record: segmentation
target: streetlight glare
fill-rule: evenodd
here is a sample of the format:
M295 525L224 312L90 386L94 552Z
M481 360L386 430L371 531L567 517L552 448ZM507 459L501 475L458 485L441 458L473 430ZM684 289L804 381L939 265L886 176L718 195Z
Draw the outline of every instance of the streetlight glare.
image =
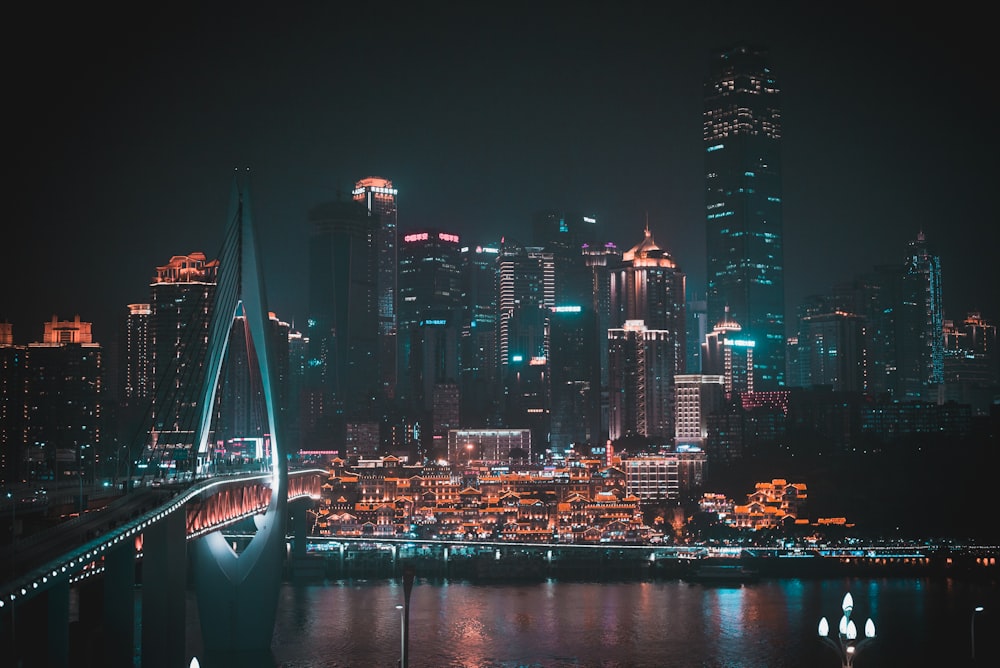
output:
M867 644L876 635L874 621L869 617L864 626L864 638L858 639L858 627L851 617L853 611L854 603L851 593L847 593L843 598L842 607L843 613L838 626L838 635L831 637L829 624L826 617L821 617L818 629L820 640L836 652L841 662L842 668L852 668L855 658Z

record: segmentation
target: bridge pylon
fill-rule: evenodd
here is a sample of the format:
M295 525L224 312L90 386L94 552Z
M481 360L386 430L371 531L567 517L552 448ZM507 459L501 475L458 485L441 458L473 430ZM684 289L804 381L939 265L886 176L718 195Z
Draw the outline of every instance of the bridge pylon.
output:
M249 187L235 174L233 180L226 233L210 327L206 374L199 405L202 409L195 441L200 459L207 459L209 430L230 334L236 316L241 309L254 353L250 358L258 363L270 438L271 496L266 512L254 517L257 533L243 551L237 554L220 532L213 532L193 541L193 580L197 598L205 657L198 657L202 666L232 665L232 657L270 653L285 549L284 526L288 487L286 449L280 416L275 403L277 396L275 354L268 332L268 313L263 275L251 211Z

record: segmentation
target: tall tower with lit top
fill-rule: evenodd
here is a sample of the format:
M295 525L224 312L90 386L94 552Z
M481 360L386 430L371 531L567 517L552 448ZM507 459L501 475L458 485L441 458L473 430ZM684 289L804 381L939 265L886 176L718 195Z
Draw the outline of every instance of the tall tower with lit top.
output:
M370 176L356 182L352 195L354 200L363 203L370 215L378 219L375 243L377 260L376 292L379 342L379 363L384 393L390 397L394 392L397 373L396 352L398 264L397 213L396 199L398 192L391 180L380 177Z
M710 323L721 321L727 306L733 318L743 326L745 335L756 342L754 384L758 390L774 390L785 384L785 319L781 169L781 116L780 91L765 50L743 44L715 52L704 88L703 142L704 148L707 261L707 318Z

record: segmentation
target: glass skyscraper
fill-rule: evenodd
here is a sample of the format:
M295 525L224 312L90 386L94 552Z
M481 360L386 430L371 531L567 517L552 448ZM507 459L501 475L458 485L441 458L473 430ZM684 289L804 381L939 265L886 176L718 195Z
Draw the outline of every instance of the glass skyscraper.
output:
M743 44L714 53L704 91L704 126L707 257L707 314L709 327L722 320L728 306L730 317L742 326L744 335L755 340L755 390L770 390L785 384L782 192L780 155L781 133L780 92L765 50Z
M398 191L388 179L370 176L356 182L352 195L353 199L363 203L370 216L377 218L377 229L375 243L377 261L376 290L379 343L379 361L383 390L386 396L392 396L395 390L396 378L396 334L398 244L396 199Z

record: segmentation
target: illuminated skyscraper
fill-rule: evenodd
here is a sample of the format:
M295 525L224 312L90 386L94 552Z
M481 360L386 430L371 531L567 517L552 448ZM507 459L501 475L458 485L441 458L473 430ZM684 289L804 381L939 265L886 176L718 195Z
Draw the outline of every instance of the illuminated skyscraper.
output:
M628 320L623 327L608 330L609 362L609 439L615 440L632 435L640 435L663 444L671 442L674 436L674 377L673 366L675 358L674 333L669 331L648 329L641 320Z
M924 235L921 231L915 240L909 242L904 267L902 286L902 300L899 308L897 324L897 345L899 352L899 387L901 399L937 400L937 386L944 382L944 339L940 257L930 252Z
M781 119L780 92L765 50L743 44L714 53L704 91L703 137L705 154L707 258L707 315L709 324L720 321L727 306L733 318L743 326L745 335L756 342L754 387L764 391L784 386L785 358L782 197L781 180Z
M396 347L398 259L397 209L396 198L398 192L390 180L379 177L368 177L358 181L352 193L354 200L364 203L369 215L377 218L377 229L375 243L377 260L376 296L378 313L379 363L384 391L388 397L394 392L396 380Z
M434 229L420 229L404 233L400 253L399 279L398 346L399 374L398 393L413 416L435 426L424 430L424 436L443 435L437 432L438 417L443 430L457 422L458 403L457 386L460 375L460 338L466 317L462 267L464 262L458 235ZM434 416L435 402L439 414Z
M463 246L463 287L466 303L466 313L461 336L461 426L496 426L500 424L499 418L498 323L498 269L499 243L491 245Z
M727 310L722 319L705 338L702 344L702 373L722 376L724 380L724 387L726 395L754 393L754 359L755 341L745 338L740 325L729 317Z
M686 354L685 346L686 324L685 275L669 253L658 245L647 226L642 241L623 254L620 266L611 271L610 292L611 311L614 327L622 327L626 321L642 321L647 329L666 332L660 353L666 366L664 379L672 402L673 392L672 388L673 376L685 372ZM671 428L669 436L673 436Z
M172 256L167 264L158 267L150 285L149 347L152 357L153 394L150 438L147 443L150 466L184 467L193 463L194 434L200 413L197 403L207 351L212 308L220 265L218 260L208 260L203 252ZM145 473L156 474L166 472L153 469Z

